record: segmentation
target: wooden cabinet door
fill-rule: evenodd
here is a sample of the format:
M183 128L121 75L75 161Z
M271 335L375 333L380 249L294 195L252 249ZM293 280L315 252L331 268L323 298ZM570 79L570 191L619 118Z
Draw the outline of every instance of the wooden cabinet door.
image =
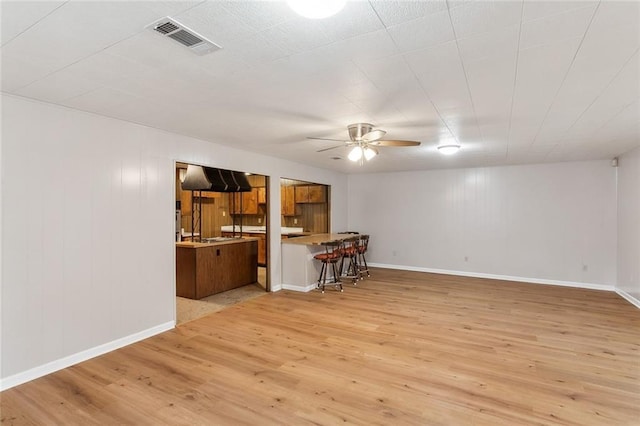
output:
M293 186L281 186L281 211L282 215L287 216L295 216L295 191Z
M285 216L289 215L287 214L287 186L281 186L280 190L281 194L281 214Z
M266 235L262 234L258 235L259 239L260 238L258 242L258 264L262 266L266 266Z
M258 214L258 193L257 188L253 188L250 192L246 192L242 193L242 201L243 199L242 212L245 214Z
M191 191L183 190L181 190L181 214L184 216L191 216L192 210L192 202Z
M306 186L296 186L295 189L295 202L298 203L308 203L309 201L309 186L304 185Z
M220 279L221 291L224 291L244 285L252 283L257 281L257 268L258 246L256 240L251 242L221 245L217 246L220 251L217 257L217 264L221 275Z
M232 214L258 214L258 193L257 188L253 188L250 192L232 193L230 195L233 199L234 203L230 207Z
M322 185L311 185L307 187L308 189L308 203L322 203L326 202L326 187Z
M264 187L259 187L258 189L257 187L258 199L258 204L266 204L266 188Z
M295 186L295 203L322 203L326 202L326 187L322 185L306 185L302 186Z
M196 249L190 249L196 253L196 299L201 299L217 292L217 288L220 274L220 269L218 266L218 261L216 255L216 246Z

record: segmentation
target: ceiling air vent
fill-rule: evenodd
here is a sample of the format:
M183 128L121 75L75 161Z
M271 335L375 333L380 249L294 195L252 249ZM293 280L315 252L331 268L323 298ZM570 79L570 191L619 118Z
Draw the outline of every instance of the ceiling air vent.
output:
M176 41L191 50L198 55L203 55L220 49L221 47L203 37L192 30L172 19L167 17L152 24L148 27L159 33Z

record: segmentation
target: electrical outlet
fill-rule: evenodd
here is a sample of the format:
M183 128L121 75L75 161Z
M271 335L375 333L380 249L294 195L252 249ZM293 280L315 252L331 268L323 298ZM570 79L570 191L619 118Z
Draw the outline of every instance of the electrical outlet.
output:
M468 262L468 256L465 256L464 259L465 262Z
M223 210L222 212L222 216L225 217L226 215L226 211Z
M297 218L294 218L294 225L298 223L298 222Z
M588 266L587 264L583 264L582 270L584 271L588 271Z
M392 256L396 257L395 256L397 255L397 251L396 250L392 250Z
M261 224L262 222L262 218L259 217L258 219L258 223Z

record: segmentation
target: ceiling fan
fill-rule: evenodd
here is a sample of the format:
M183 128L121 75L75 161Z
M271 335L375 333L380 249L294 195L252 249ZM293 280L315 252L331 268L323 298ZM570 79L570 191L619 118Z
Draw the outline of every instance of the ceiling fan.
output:
M374 125L367 123L356 123L348 126L350 140L346 140L314 137L307 137L307 139L337 141L342 142L342 144L318 150L317 152L322 152L341 147L353 147L348 156L349 160L356 162L360 161L362 165L364 159L369 160L376 156L378 153L377 147L382 147L387 146L391 147L414 146L419 146L420 142L416 141L402 140L385 140L381 139L387 132L379 129L374 129Z

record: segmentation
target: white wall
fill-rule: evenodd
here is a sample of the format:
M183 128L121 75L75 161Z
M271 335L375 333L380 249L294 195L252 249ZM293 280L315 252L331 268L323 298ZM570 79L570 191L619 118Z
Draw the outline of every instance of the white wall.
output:
M174 192L175 160L268 175L277 189L281 176L331 185L332 225L338 228L346 227L346 176L134 124L15 97L2 95L2 236L1 329L2 347L0 388L6 388L172 326L175 316ZM270 191L272 233L280 235L280 191ZM274 288L280 284L280 240L275 237L271 245L273 267L270 272Z
M619 157L618 178L618 240L617 279L616 289L640 307L640 147Z
M478 276L499 276L525 280L571 285L589 284L593 287L613 288L616 278L616 221L615 170L605 161L535 165L358 175L349 175L349 229L371 234L369 262L421 270L438 270Z

